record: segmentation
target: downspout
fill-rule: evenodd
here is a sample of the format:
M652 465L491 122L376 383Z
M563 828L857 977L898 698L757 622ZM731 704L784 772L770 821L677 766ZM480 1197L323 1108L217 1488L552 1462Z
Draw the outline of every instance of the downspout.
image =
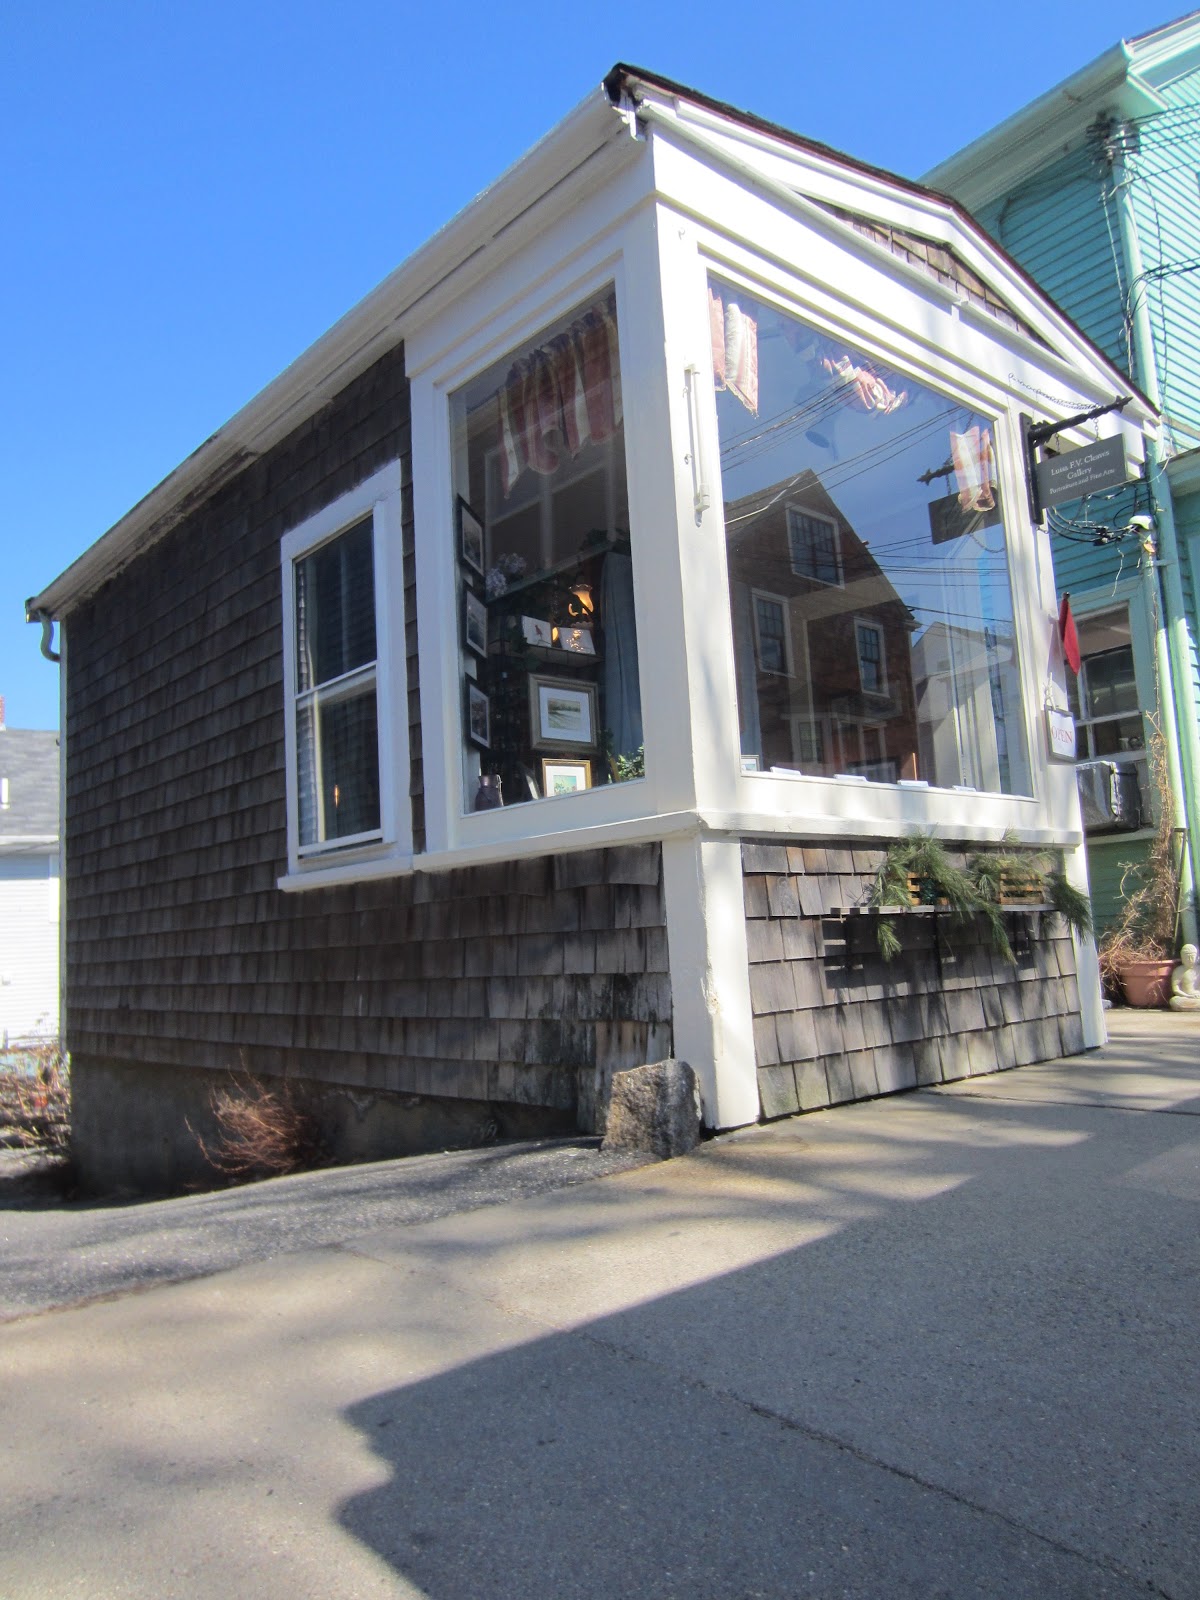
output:
M59 1041L65 1043L66 1035L67 928L66 909L66 698L65 638L61 622L59 630L59 651L52 648L54 618L48 610L26 604L27 622L41 624L40 652L47 660L60 666L59 693L60 724L59 739L58 810L58 874L59 880L58 963Z
M1143 567L1159 621L1155 629L1156 664L1163 689L1161 710L1170 784L1177 818L1185 830L1185 846L1181 868L1181 901L1184 942L1197 943L1196 868L1200 858L1200 724L1190 667L1190 655L1173 500L1165 466L1169 453L1161 428L1157 436L1147 437L1146 471L1156 512L1158 554L1146 557ZM1134 361L1139 386L1161 413L1163 409L1130 176L1109 145L1109 159L1112 166L1120 235L1128 273ZM1127 126L1125 144L1136 138L1136 129Z

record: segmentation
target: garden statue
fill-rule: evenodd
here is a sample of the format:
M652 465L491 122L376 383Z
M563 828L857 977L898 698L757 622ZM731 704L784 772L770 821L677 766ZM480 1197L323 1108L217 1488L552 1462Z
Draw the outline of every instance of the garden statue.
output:
M1170 1008L1177 1011L1200 1011L1200 971L1198 967L1198 950L1195 944L1185 944L1181 950L1181 961L1172 974Z

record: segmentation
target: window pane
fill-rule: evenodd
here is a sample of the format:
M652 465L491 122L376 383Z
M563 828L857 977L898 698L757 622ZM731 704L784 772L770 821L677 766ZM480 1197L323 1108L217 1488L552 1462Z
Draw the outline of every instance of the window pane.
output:
M710 304L742 753L762 766L891 781L902 778L1009 793L1031 792L1010 585L991 424L986 418L713 277ZM765 645L759 590L778 596L791 664L784 679Z
M1089 719L1139 711L1139 705L1131 645L1088 656L1081 667L1085 686L1085 714Z
M376 696L373 683L355 693L324 702L309 702L298 707L297 724L299 839L303 846L379 830L380 826L378 739Z
M297 682L301 692L327 682L376 660L375 608L373 562L373 523L370 517L296 563L296 606Z
M461 678L463 694L463 802L468 810L538 798L641 775L643 741L615 298L610 293L547 329L529 345L505 358L452 397Z

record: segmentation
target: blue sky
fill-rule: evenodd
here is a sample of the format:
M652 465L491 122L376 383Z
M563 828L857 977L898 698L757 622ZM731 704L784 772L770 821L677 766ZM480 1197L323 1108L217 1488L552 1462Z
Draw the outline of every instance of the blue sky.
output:
M1176 15L1136 0L1072 5L1013 0L982 8L864 3L724 6L610 0L604 7L407 3L228 0L110 0L110 4L8 0L0 25L0 123L3 129L3 381L0 385L0 683L10 727L55 727L58 719L57 672L37 654L38 631L23 622L23 605L390 270L587 94L617 59L644 66L910 177L921 172L1117 42Z

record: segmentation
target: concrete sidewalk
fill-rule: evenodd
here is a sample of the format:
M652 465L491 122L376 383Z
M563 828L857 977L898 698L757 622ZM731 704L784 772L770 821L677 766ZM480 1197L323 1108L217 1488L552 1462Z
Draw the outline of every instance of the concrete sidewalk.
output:
M1113 1045L1073 1061L817 1114L716 1141L693 1157L458 1216L360 1234L350 1242L0 1327L0 1596L25 1597L430 1597L434 1600L644 1597L1065 1597L1200 1596L1197 1224L1200 1209L1200 1020L1113 1014Z

